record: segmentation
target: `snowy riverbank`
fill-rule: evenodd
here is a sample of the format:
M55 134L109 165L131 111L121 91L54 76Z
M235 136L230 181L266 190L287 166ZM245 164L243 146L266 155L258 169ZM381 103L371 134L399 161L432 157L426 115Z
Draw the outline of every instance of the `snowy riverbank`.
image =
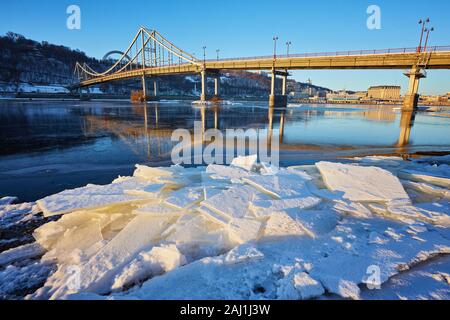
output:
M450 156L409 161L400 158L370 157L355 159L353 164L322 162L315 165L280 169L255 163L254 158L238 159L229 167L215 165L197 168L151 168L138 165L133 177L120 177L111 184L104 186L91 185L44 198L35 203L13 204L14 198L0 199L0 228L2 236L21 228L34 229L33 239L23 239L24 246L12 247L21 240L2 237L1 244L3 248L14 248L0 253L0 298L57 299L305 299L325 297L358 299L363 298L450 299L449 275L434 268L422 287L401 285L398 291L392 283L370 292L367 286L376 287L409 271L408 276L423 262L450 253Z

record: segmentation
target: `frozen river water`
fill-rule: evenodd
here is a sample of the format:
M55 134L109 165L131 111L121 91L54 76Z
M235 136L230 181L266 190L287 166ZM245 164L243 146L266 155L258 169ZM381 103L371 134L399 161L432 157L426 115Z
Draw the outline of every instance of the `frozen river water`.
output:
M169 165L173 144L170 140L174 128L192 129L195 121L202 121L206 129L254 128L280 138L280 164L284 166L313 163L319 160L331 160L346 156L381 154L400 154L424 151L450 151L450 121L448 109L436 112L420 112L413 116L402 115L400 111L392 107L382 106L296 105L291 106L284 110L269 110L266 103L244 102L204 108L193 106L190 101L164 101L142 105L133 105L127 102L31 101L0 101L0 196L18 196L21 201L34 201L48 195L90 183L101 184L109 183L119 175L131 175L136 163L151 165Z

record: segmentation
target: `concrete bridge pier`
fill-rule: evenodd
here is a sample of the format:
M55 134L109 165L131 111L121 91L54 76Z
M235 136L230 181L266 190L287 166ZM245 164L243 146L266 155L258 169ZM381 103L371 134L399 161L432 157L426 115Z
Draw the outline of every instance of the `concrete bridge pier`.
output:
M155 99L157 99L159 94L158 82L155 78L153 81L153 95Z
M415 120L416 112L412 111L402 111L401 115L400 126L400 132L399 139L397 143L397 147L404 147L408 145L409 143L411 130L414 124Z
M214 98L218 99L220 98L219 93L220 77L221 76L217 75L214 78Z
M149 90L146 77L144 73L141 78L142 84L142 94L141 98L140 98L142 102L147 101L157 101L159 100L158 83L157 79L153 79L153 96Z
M402 111L413 111L417 109L419 98L418 90L419 88L420 79L426 77L426 75L421 69L414 65L411 70L411 71L405 74L409 79L409 84L407 93L405 96Z
M79 88L78 93L79 93L79 97L80 101L88 101L90 100L89 89L86 89L86 93L84 93L82 88Z
M206 102L207 98L207 89L206 84L207 86L206 80L207 82L206 70L202 70L201 73L201 94L200 99L202 102Z
M286 96L287 94L287 75L283 75L282 78L282 96Z
M147 93L147 87L145 74L143 74L142 77L142 99L143 101L147 101L148 96Z
M287 80L288 72L284 72L276 71L273 67L272 71L271 84L271 90L269 98L269 107L286 107L287 105L287 97L286 92ZM281 75L283 77L282 90L282 94L277 96L276 91L276 83L277 75Z

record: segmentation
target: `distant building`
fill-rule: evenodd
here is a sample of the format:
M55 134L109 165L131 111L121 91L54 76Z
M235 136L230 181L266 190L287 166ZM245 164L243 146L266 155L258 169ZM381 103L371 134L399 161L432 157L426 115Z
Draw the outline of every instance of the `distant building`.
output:
M425 95L421 95L420 97L420 101L423 103L432 104L436 104L440 105L442 104L447 105L450 101L450 94L446 94L441 96Z
M358 101L362 98L361 97L352 93L350 93L346 91L341 91L337 93L329 93L326 95L326 99L331 102L345 102Z
M307 93L301 92L297 92L293 91L289 93L290 98L295 99L307 99L311 96Z
M368 89L368 93L367 95L369 99L374 100L385 100L389 101L396 100L400 100L401 96L400 92L402 87L398 86L373 86Z
M353 94L361 98L362 99L366 99L368 95L368 92L366 91L358 91Z

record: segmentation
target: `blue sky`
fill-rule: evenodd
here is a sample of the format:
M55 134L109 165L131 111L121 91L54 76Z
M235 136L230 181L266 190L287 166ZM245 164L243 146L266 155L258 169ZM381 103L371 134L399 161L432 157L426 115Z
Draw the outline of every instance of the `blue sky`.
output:
M450 21L448 17L450 2L446 0L374 0L370 1L360 0L335 1L331 0L273 0L203 0L173 1L135 0L122 1L90 0L11 0L0 5L0 34L12 31L36 40L65 45L82 50L91 56L100 57L112 49L125 49L140 25L156 29L181 48L201 56L204 44L210 58L215 57L215 49L221 49L221 57L268 55L273 51L273 35L279 35L279 53L286 53L285 41L292 41L291 53L411 47L418 46L420 29L417 23L419 18L429 16L436 30L431 38L430 45L450 45ZM295 71L293 77L302 82L311 77L314 84L326 86L335 89L366 90L369 85L398 84L406 91L407 79L400 71ZM429 77L421 82L421 93L439 94L450 91L450 71L429 71ZM82 15L82 30L67 30L66 25L66 8L72 4L80 5ZM382 30L370 30L366 27L367 7L374 4L381 8Z

